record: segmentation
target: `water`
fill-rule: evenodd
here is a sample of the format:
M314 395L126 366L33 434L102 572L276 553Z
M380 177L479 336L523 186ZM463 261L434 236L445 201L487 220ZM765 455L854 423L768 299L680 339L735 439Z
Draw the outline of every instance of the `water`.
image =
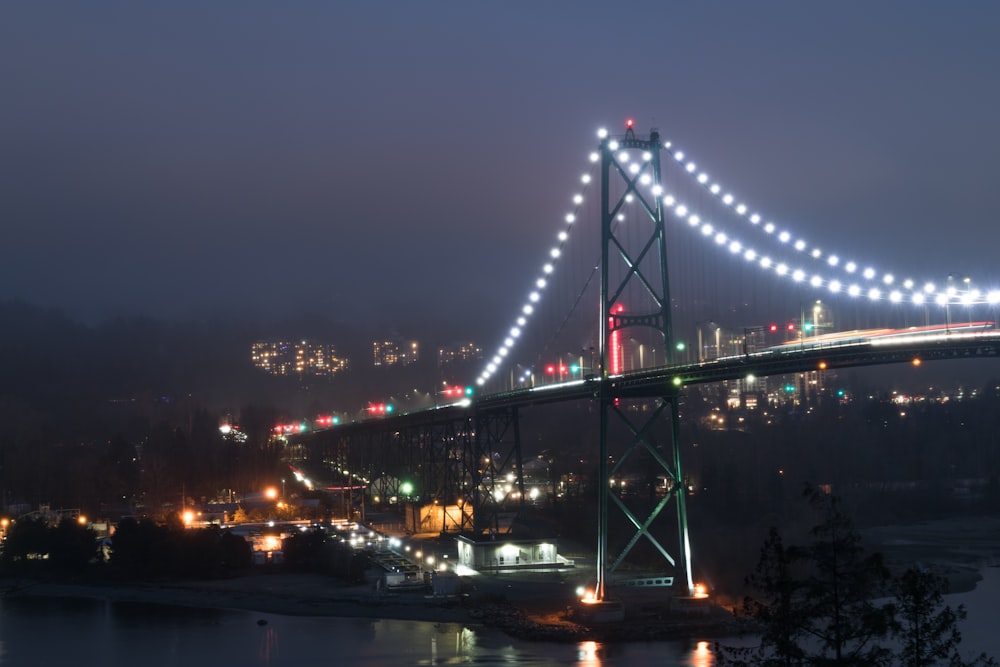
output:
M1000 566L981 568L982 580L977 583L974 591L966 593L945 596L945 603L953 607L964 604L968 618L960 624L962 639L961 645L963 654L973 655L983 652L1000 660L1000 635L997 631L996 612L1000 604Z
M35 667L65 664L159 667L195 667L227 665L255 666L364 665L368 666L477 664L482 665L625 665L644 664L671 667L708 667L714 663L707 643L657 642L603 646L593 642L561 644L518 641L490 628L411 621L286 616L229 610L212 610L142 604L47 598L0 600L0 666Z
M217 667L221 665L261 666L360 665L372 666L473 664L480 665L656 665L662 667L710 667L715 664L710 642L651 642L605 645L593 642L561 644L515 640L492 628L411 621L286 616L250 612L69 599L0 599L0 667L40 667L58 664L161 667ZM965 604L970 618L962 624L964 653L971 655L982 651L1000 657L1000 638L992 615L1000 598L1000 568L984 568L983 579L972 592L948 596L949 605Z

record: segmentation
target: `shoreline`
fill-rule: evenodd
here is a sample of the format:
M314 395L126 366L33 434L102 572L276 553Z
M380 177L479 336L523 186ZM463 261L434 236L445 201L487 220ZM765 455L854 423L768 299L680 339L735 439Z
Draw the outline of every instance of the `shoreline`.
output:
M4 598L86 599L119 603L134 603L236 611L274 615L447 623L492 628L518 639L565 643L591 640L606 642L649 641L729 636L739 631L730 613L719 608L716 613L676 614L657 613L604 625L585 625L572 619L566 599L548 594L549 587L527 580L506 579L488 582L483 590L459 597L436 597L419 593L380 594L370 585L347 586L321 575L275 573L251 575L218 581L162 583L102 583L42 582L25 579L2 581Z
M422 592L379 592L372 575L364 584L346 584L328 575L288 573L269 570L225 579L169 582L47 581L28 578L0 578L0 596L11 599L22 597L73 598L297 616L378 619L460 624L495 628L520 639L558 641L618 641L720 638L740 634L740 624L725 606L711 605L694 614L671 611L665 600L638 600L625 622L588 626L572 613L576 606L573 582L589 573L578 571L484 575L466 580L467 594L439 598ZM950 595L974 590L982 577L981 568L997 564L1000 557L1000 517L961 518L863 528L864 541L870 550L882 552L891 566L903 567L915 564L948 578Z
M346 586L329 577L307 574L268 573L249 575L223 580L147 583L84 583L60 581L11 580L4 582L4 597L82 598L102 601L149 604L241 611L296 616L378 618L435 622L472 622L471 615L456 603L438 599L429 600L418 594L403 596L374 594L365 586Z

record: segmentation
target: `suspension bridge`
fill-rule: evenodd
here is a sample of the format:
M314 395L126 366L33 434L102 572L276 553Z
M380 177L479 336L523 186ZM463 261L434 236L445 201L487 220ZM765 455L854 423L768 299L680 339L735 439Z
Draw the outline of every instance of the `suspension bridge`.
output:
M757 387L769 377L793 376L802 396L824 392L823 376L850 367L996 357L1000 352L1000 332L995 327L1000 290L981 287L981 281L952 273L936 278L901 276L819 246L743 202L654 129L641 136L629 121L621 134L600 130L588 170L522 306L474 381L475 391L434 405L300 435L288 445L298 460L319 462L348 476L351 487L377 498L404 497L414 493L445 508L443 528L482 540L510 533L526 497L521 411L562 403L587 402L599 414L592 447L598 463L596 571L592 601L610 600L609 582L641 541L659 555L663 571L643 578L669 585L678 596L695 594L687 512L680 407L687 386L732 382L741 396L763 394ZM654 504L636 504L612 480L636 467L653 468L666 482ZM617 544L609 541L609 521L627 531ZM574 242L582 248L575 263L567 259Z

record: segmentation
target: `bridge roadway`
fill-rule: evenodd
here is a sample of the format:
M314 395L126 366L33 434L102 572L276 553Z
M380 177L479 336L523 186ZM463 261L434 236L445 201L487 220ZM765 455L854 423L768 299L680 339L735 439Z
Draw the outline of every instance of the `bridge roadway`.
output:
M390 424L400 426L459 418L470 410L487 412L576 400L600 398L603 390L607 397L638 398L674 395L684 386L745 378L751 375L758 377L876 365L978 358L1000 357L1000 331L992 328L964 330L959 325L952 330L883 330L879 333L846 333L823 336L706 361L651 368L607 378L603 383L596 377L481 395L474 399L408 412L402 411L394 416L344 424L334 428L343 430L370 427L375 420L384 427Z
M677 424L676 398L685 386L731 380L886 364L1000 357L1000 331L987 322L978 327L966 326L828 334L712 360L645 369L603 379L594 377L485 395L450 404L344 424L296 437L310 458L325 462L335 460L379 483L376 494L385 498L402 494L401 479L414 480L423 497L453 502L456 495L474 508L471 513L462 510L458 517L444 513L461 531L482 535L487 529L500 532L512 524L507 516L515 512L509 483L499 497L498 492L511 473L521 479L521 458L517 411L521 408L575 400L665 398L673 407L672 424ZM661 504L645 519L632 513L617 495L612 499L638 531L610 569L615 569L641 534L652 540L672 566L675 562L647 530L662 508ZM685 565L678 572L687 578L687 591L693 591L683 496L678 494L678 556ZM674 461L657 459L667 477L678 478L679 460L674 442ZM597 562L606 566L606 528L601 528ZM636 432L644 432L642 425L634 425ZM525 497L522 483L518 497ZM490 466L481 467L485 456Z

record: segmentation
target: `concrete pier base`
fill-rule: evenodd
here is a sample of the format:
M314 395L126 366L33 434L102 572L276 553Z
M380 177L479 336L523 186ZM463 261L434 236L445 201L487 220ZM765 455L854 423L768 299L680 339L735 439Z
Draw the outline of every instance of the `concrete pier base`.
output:
M582 602L578 602L576 606L576 612L580 621L585 624L600 624L613 623L623 621L625 616L623 602L616 600L602 600L604 601Z

